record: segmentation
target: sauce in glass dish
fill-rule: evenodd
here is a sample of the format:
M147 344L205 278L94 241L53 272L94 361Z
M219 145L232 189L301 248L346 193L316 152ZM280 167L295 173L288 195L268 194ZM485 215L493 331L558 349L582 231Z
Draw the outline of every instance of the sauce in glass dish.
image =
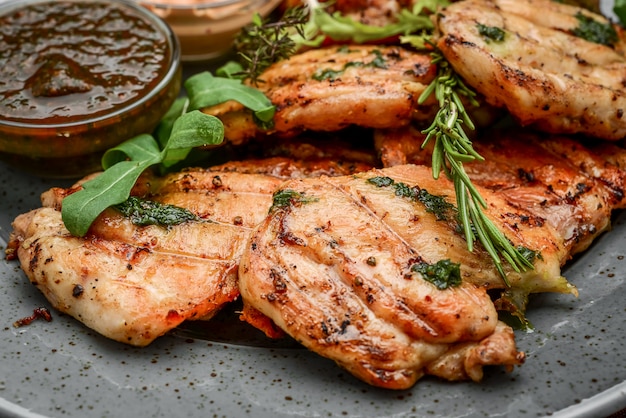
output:
M11 0L0 3L0 159L27 172L46 177L75 178L101 169L100 158L106 150L140 134L150 134L178 96L182 82L179 43L171 28L155 15L130 0Z
M134 10L115 3L50 1L28 5L0 17L0 118L15 121L37 121L48 124L74 121L88 116L97 116L138 100L155 87L167 70L171 54L164 34Z

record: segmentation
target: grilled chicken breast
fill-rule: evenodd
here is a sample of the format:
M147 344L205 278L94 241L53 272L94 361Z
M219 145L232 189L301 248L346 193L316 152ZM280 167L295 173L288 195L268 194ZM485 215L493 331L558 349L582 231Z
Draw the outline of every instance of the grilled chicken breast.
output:
M343 177L297 180L286 182L276 195L270 215L256 228L242 256L239 272L239 285L243 300L269 317L281 328L302 344L321 355L330 358L362 380L377 386L399 389L409 387L424 374L429 373L449 378L480 378L483 365L494 363L509 366L520 363L524 356L516 351L511 330L498 322L496 310L487 290L491 286L502 287L502 282L487 253L480 250L470 253L460 233L449 202L453 194L452 184L445 180L433 180L429 169L423 166L405 165ZM560 277L558 269L563 253L560 240L545 226L540 236L528 224L514 227L513 223L528 214L521 210L514 212L496 195L484 190L490 204L490 217L504 229L515 244L540 249L542 256L535 261L537 278ZM436 274L458 267L458 281L450 284ZM491 345L498 356L491 356L478 347ZM521 277L510 279L518 285ZM425 274L427 266L434 270Z
M538 251L533 271L509 272L510 288L503 285L487 254L479 249L469 253L453 216L449 212L455 203L453 185L446 179L433 180L430 168L406 163L430 164L430 151L420 149L424 136L410 127L376 133L376 143L384 163L393 167L344 177L293 180L282 185L268 217L255 229L243 253L239 269L239 286L244 303L270 318L274 324L313 351L331 359L357 377L375 386L400 389L409 387L425 374L435 375L450 380L481 379L484 365L502 365L508 368L521 363L525 356L516 349L512 330L494 318L495 309L522 310L527 293L550 291L577 293L560 274L560 267L574 254L587 248L593 239L609 228L612 210L624 207L626 173L606 159L610 150L614 161L624 161L625 151L618 147L588 147L567 137L549 137L527 132L497 132L475 141L474 146L487 160L465 165L468 173L488 203L488 215L515 245ZM455 285L433 281L434 272L446 271L450 264L459 266L459 280ZM505 289L498 300L488 296L486 289ZM431 271L415 267L434 266Z
M74 317L99 333L115 340L137 346L144 346L186 320L208 319L226 304L238 298L237 268L242 250L252 228L263 219L272 203L272 194L286 178L309 174L322 175L351 174L350 167L371 168L365 163L354 162L344 165L320 159L299 161L276 158L240 163L229 171L219 171L220 167L205 170L191 169L158 178L147 173L137 182L132 194L163 204L186 209L195 215L197 219L166 227L153 225L138 226L115 209L108 209L94 223L84 238L73 237L66 229L61 218L62 198L80 188L80 184L70 189L53 188L42 195L43 207L15 218L9 252L18 257L27 276L43 293L55 308ZM258 174L264 170L272 174Z
M92 233L84 238L73 237L65 228L60 213L52 208L41 208L18 217L14 222L14 240L18 240L17 254L30 281L39 288L55 309L72 316L99 333L114 340L137 346L144 346L187 319L198 319L210 316L226 303L235 299L239 294L237 284L237 258L241 252L245 236L239 227L207 222L189 223L166 230L157 226L137 228L118 213L110 211L99 218ZM214 237L210 242L197 238L205 234Z
M534 222L550 224L562 239L565 250L570 255L584 251L598 235L610 229L611 214L614 210L624 208L626 204L626 172L612 161L626 160L626 150L612 144L596 144L588 146L581 142L564 136L548 136L527 131L497 130L484 133L473 142L474 149L486 160L465 164L466 171L474 183L497 193L505 199L512 208L523 208L533 215ZM420 148L425 136L412 129L399 129L391 131L379 131L376 135L376 146L386 167L410 163L430 165L432 148Z
M479 247L470 254L456 221L453 186L445 179L434 180L428 166L404 165L372 171L366 162L340 163L315 159L304 164L277 157L267 159L233 162L207 169L189 169L162 177L143 174L131 194L189 210L197 218L172 226L138 226L112 208L99 217L84 239L71 236L62 223L60 212L63 197L81 187L49 190L43 197L44 207L17 217L10 245L29 278L59 311L68 313L106 337L141 347L186 320L210 318L223 306L243 294L244 308L242 318L275 338L287 333L309 348L334 360L367 383L388 388L407 388L426 373L452 380L481 378L484 365L520 365L525 356L516 349L512 330L497 320L496 306L487 290L502 289L525 292L577 292L560 274L560 267L579 246L569 230L539 216L530 205L513 204L507 191L532 180L520 167L512 166L511 172L494 169L482 171L481 192L489 203L488 215L514 244L538 251L533 270L520 273L508 270L509 289L495 270L490 256ZM582 214L594 204L604 204L608 211L624 203L619 191L624 177L594 156L568 144L563 148L554 145L554 159L573 152L573 162L583 171L567 170L548 158L540 161L557 169L551 174L576 185L576 197L557 181L545 190L565 197L545 200L544 213L558 213L562 206L580 199ZM513 145L505 142L490 155L497 167L507 165ZM575 235L581 241L591 240L597 233ZM611 193L590 182L598 178ZM597 218L597 231L606 227ZM283 181L309 175L315 178ZM471 174L480 181L480 171ZM436 271L449 271L440 277ZM585 222L596 222L592 215Z
M330 47L311 50L274 64L261 75L262 82L257 87L266 94L275 106L274 127L269 130L263 130L256 125L251 114L238 103L230 102L202 110L207 113L217 116L224 122L225 138L237 144L254 137L271 133L291 135L307 130L328 132L337 130L353 125L369 128L394 127L407 124L413 119L430 119L434 114L434 97L421 106L416 102L426 87L434 78L436 70L428 54L412 52L399 46L367 46L351 45L342 47Z
M437 45L458 74L472 87L484 96L488 103L505 108L523 125L554 133L580 133L609 140L616 140L626 137L624 78L626 67L623 31L601 16L580 8L547 0L465 0L451 4L437 15L437 25L440 35ZM591 26L587 31L606 36L602 39L598 38L593 42L584 38L583 32ZM609 36L611 29L614 37Z

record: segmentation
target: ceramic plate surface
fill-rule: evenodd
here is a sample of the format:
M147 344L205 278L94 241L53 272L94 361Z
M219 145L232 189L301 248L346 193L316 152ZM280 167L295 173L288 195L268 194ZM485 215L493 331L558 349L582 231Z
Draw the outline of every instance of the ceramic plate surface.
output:
M249 414L257 418L300 417L534 417L541 416L594 417L605 416L626 406L626 232L626 212L616 216L612 232L600 237L587 252L567 266L565 274L579 289L580 297L544 294L532 298L528 314L536 329L534 333L517 333L518 348L528 354L526 363L509 374L498 368L488 369L482 383L449 383L430 378L419 381L411 390L395 391L377 389L361 383L327 360L294 345L275 345L258 338L256 330L217 320L211 329L187 329L161 338L146 348L135 348L111 341L93 332L72 318L52 311L53 321L37 320L27 326L15 328L13 322L31 315L35 308L51 306L37 289L31 285L15 261L0 263L0 416L91 417L238 417ZM67 182L35 179L0 164L0 243L6 247L11 222L16 215L39 206L39 194L53 185L68 186Z
M218 318L207 329L187 328L161 338L146 348L135 348L111 341L95 333L72 318L52 310L53 321L37 320L25 327L15 328L12 323L31 314L36 307L51 307L41 293L29 283L16 261L0 261L0 417L239 417L248 415L259 418L300 417L527 417L602 417L626 407L626 211L615 216L613 230L599 238L591 248L564 268L564 274L579 290L581 296L543 294L532 297L528 315L535 327L534 333L516 332L518 348L528 354L526 363L509 374L498 368L487 368L482 383L450 383L431 378L423 378L411 390L393 391L378 389L365 385L337 367L334 363L294 345L266 342L255 330L238 323ZM44 180L16 172L0 162L0 246L5 249L14 216L40 206L39 194L53 186L68 186L69 182Z

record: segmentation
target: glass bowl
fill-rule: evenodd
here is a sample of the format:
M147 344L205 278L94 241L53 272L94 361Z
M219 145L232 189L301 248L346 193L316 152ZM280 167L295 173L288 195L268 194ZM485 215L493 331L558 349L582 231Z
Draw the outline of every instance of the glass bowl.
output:
M167 24L144 8L129 0L15 0L0 3L0 24L3 34L0 40L0 158L10 165L39 176L61 178L78 177L101 169L100 160L104 151L139 134L151 133L177 97L181 87L182 73L178 40Z
M194 61L203 61L217 58L226 54L230 51L235 37L241 28L251 22L255 13L259 13L263 17L267 17L283 0L153 0L138 0L140 4L149 9L169 24L180 40L182 53L182 60L187 62Z

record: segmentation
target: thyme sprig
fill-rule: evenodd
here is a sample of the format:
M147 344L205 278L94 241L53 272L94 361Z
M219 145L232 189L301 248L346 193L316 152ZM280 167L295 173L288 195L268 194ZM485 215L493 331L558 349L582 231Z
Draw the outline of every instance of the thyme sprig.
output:
M309 20L308 8L301 6L288 8L280 20L275 21L268 19L263 19L258 13L254 15L251 23L243 27L235 42L234 48L242 61L243 70L239 75L247 79L254 85L258 85L260 74L272 64L281 60L291 57L296 51L296 44L292 38L294 31L304 38L304 26Z
M493 260L496 268L508 287L509 283L503 267L502 259L509 263L515 271L519 272L534 268L532 262L526 258L520 250L516 248L485 214L486 203L465 171L463 163L485 160L474 149L471 141L466 134L464 127L471 130L475 128L460 97L465 97L471 105L478 105L474 92L467 87L438 50L431 53L433 62L438 66L438 74L418 99L422 104L433 92L440 106L432 124L422 132L427 135L422 145L423 149L430 141L435 140L432 157L432 167L433 177L437 180L442 171L453 181L459 217L469 250L473 251L474 242L478 239Z

